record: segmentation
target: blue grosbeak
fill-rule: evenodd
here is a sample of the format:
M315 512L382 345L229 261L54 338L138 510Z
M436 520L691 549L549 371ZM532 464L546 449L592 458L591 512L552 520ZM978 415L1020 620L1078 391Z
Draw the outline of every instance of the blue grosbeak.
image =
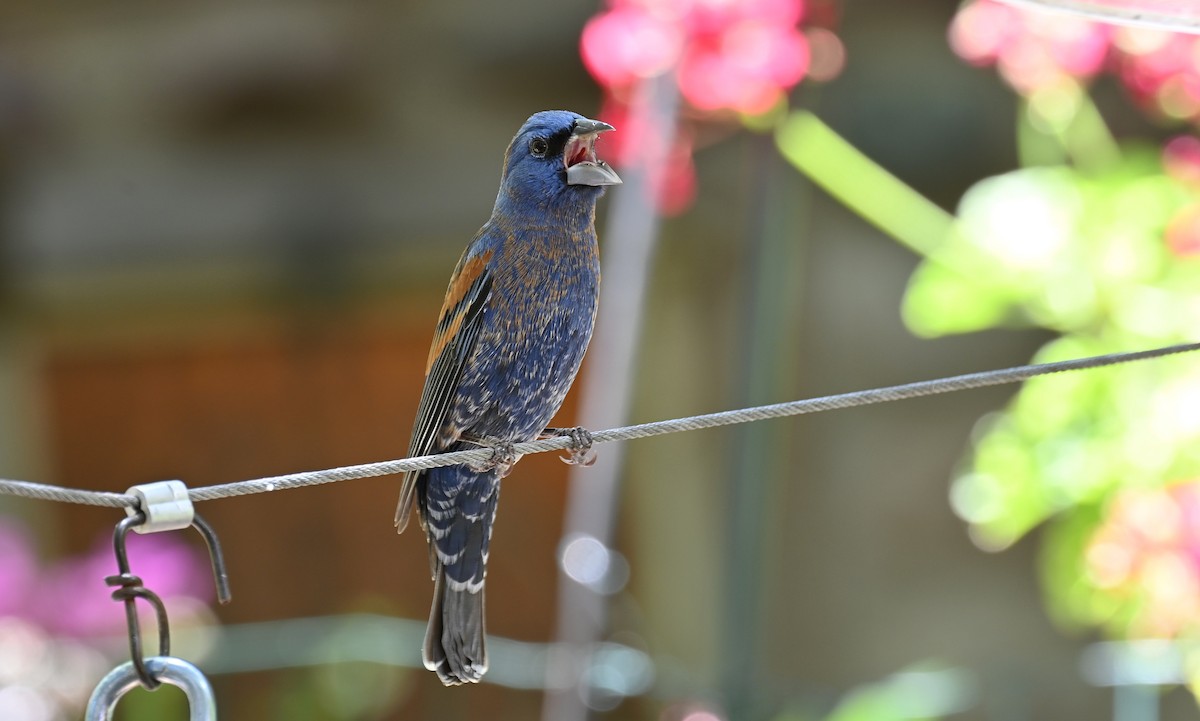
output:
M606 187L622 181L594 152L595 139L613 126L566 111L544 111L529 117L511 142L504 157L500 188L491 216L469 244L452 275L435 332L409 450L410 457L487 446L496 449L491 462L474 466L456 465L405 474L395 521L398 531L404 531L414 502L429 543L434 595L423 651L423 663L447 685L479 681L487 668L484 615L484 584L492 525L496 511L500 481L518 457L503 449L538 437L560 407L580 365L593 330L599 279L599 263L594 220L596 203Z

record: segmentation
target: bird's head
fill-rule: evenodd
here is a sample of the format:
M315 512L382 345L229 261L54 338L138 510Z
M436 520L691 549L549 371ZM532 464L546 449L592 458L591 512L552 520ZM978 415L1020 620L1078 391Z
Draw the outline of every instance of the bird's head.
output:
M528 119L514 137L506 152L500 192L496 205L514 203L519 206L552 207L557 204L591 204L602 194L605 186L622 183L621 179L595 152L595 143L599 134L614 129L611 125L567 111L544 111L535 114Z

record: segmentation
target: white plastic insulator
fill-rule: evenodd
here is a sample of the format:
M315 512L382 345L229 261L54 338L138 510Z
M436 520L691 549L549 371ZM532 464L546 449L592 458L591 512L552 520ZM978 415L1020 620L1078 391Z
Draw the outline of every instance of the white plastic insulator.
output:
M139 499L137 508L126 507L126 514L131 516L142 510L146 517L145 522L131 529L141 534L183 529L191 525L194 518L194 509L185 484L177 479L139 485L128 488L127 493Z

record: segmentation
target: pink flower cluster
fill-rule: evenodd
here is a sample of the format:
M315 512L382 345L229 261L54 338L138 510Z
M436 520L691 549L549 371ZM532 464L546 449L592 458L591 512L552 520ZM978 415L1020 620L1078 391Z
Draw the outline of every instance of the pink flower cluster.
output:
M1200 628L1200 482L1195 481L1158 489L1129 490L1117 495L1107 510L1106 518L1091 538L1086 550L1086 561L1089 577L1100 590L1130 609L1128 633L1136 637L1169 638Z
M604 136L604 154L619 167L630 167L640 164L653 170L649 182L655 205L661 214L675 215L684 211L693 202L696 192L695 166L693 160L693 131L688 123L678 123L670 144L663 142L661 129L647 126L646 122L635 122L629 107L626 103L610 95L606 99L599 115L601 119L613 125L618 131Z
M1114 38L1114 59L1115 71L1133 98L1143 107L1166 118L1200 122L1200 36L1151 30L1127 28L1117 33Z
M0 618L8 616L26 619L57 636L86 637L124 633L125 619L122 606L112 600L103 579L118 572L109 538L100 539L88 554L48 565L40 564L27 534L18 527L0 524ZM127 543L131 566L147 587L159 594L169 605L172 598L212 599L214 589L206 559L180 540L166 535L146 536L130 534Z
M949 38L952 49L970 63L981 66L995 65L1004 79L1019 92L1027 94L1069 78L1090 78L1102 69L1109 47L1111 27L1069 15L1030 10L991 0L980 0L963 5L950 25Z
M586 23L581 39L581 56L587 69L607 93L602 117L620 130L606 140L606 151L617 166L630 166L654 157L663 166L651 182L660 212L670 214L682 211L690 204L696 191L692 157L698 124L764 114L785 102L787 93L805 77L828 81L840 71L845 54L835 34L821 27L800 28L801 19L815 9L818 15L831 8L827 0L608 0L606 9ZM640 82L663 75L672 77L684 102L683 117L669 147L660 147L659 133L631 126L629 106Z
M642 79L674 69L682 95L692 106L701 111L731 110L756 115L771 109L804 77L809 65L809 46L798 26L804 11L804 0L610 0L609 8L586 23L581 40L581 52L586 67L603 87L617 93Z
M1018 92L1027 95L1069 80L1087 81L1101 72L1109 72L1117 77L1140 106L1159 117L1200 122L1200 36L1143 28L1114 26L1071 15L1003 4L997 0L975 0L963 5L949 27L949 41L955 52L970 63L981 66L996 66L1002 77Z

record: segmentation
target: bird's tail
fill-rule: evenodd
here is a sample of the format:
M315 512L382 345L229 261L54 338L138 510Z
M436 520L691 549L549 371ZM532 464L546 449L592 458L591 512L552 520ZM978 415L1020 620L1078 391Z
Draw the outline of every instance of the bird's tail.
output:
M482 579L478 584L459 584L448 578L442 563L437 562L435 572L435 589L431 612L423 647L423 661L426 668L436 672L445 686L479 682L488 667L485 634L484 609L484 591Z

